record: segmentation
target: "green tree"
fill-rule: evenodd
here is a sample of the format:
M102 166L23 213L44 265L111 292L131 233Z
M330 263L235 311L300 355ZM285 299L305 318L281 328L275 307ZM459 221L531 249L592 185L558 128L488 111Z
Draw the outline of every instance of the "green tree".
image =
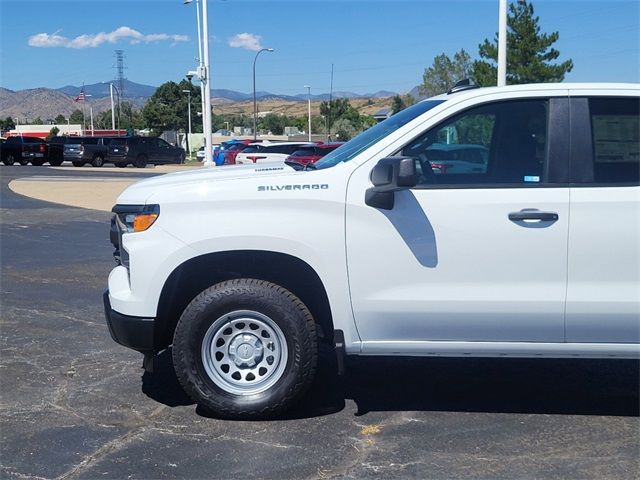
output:
M429 97L447 92L456 83L461 80L472 76L472 63L470 55L463 49L453 55L453 59L444 53L435 57L432 66L425 69L423 76L423 82L419 89L421 95Z
M514 3L510 3L507 19L507 84L558 82L564 80L564 75L573 69L573 63L571 59L558 64L551 63L560 56L560 52L551 46L560 38L557 31L550 34L540 33L539 17L534 15L533 5L524 0L518 0ZM476 60L473 65L473 76L477 83L484 86L497 85L497 64L498 48L496 35L492 43L487 38L479 47L480 57L486 60Z
M120 129L142 129L148 126L142 112L138 109L134 109L132 104L129 102L122 102L120 106Z
M83 112L79 109L77 109L73 111L69 117L69 120L71 124L82 124L83 120Z
M402 110L414 104L416 100L412 96L407 94L402 96L396 95L392 98L392 102L391 106L393 114L397 113Z
M54 120L56 124L65 124L66 122L67 121L65 116L61 114L60 114L56 116Z
M194 123L198 124L202 123L194 113L198 110L197 106L201 104L200 89L195 87L187 81L183 79L179 84L172 81L162 84L153 94L142 109L142 115L147 125L158 131L166 129L182 129L187 130L188 126L188 94L182 91L188 89L191 93L192 113L192 131Z
M284 133L284 129L288 123L288 119L286 116L273 113L270 113L261 119L259 127L260 128L270 131L273 135L281 135Z
M36 125L42 125L43 123L42 119L39 116L35 118L31 121L31 124Z
M312 115L312 132L315 134L325 134L326 132L326 124L325 119L323 116L319 115Z
M96 128L101 129L111 129L112 125L111 118L111 110L108 110L101 112L94 116L94 120Z
M59 132L60 131L58 127L55 126L51 128L48 134L45 138L46 141L49 141L51 138L56 136Z
M335 133L335 140L343 141L347 141L354 137L358 133L355 127L349 119L345 118L340 118L335 122L333 126L333 130Z
M360 115L357 109L350 104L349 100L345 98L332 100L330 103L325 101L321 102L320 107L320 114L325 117L328 127L330 133L336 131L333 127L338 120L348 120L350 125L354 128L356 132L361 131L368 126L368 121L365 116ZM342 133L348 133L349 129L348 128Z
M4 120L0 120L0 129L1 131L10 130L14 129L16 125L12 117L8 116Z

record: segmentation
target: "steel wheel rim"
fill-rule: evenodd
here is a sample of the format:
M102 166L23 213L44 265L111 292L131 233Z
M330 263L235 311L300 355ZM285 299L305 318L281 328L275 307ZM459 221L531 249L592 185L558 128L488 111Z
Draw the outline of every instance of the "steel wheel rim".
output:
M288 350L285 336L277 323L267 316L258 312L246 310L240 310L226 314L214 321L207 331L202 341L201 352L202 363L209 378L219 387L229 393L237 395L251 395L263 392L272 387L282 376L286 367L288 356Z

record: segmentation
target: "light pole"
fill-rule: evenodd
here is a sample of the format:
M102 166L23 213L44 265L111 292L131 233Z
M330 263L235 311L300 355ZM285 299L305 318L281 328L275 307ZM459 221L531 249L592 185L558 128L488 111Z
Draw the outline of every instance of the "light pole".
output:
M189 153L189 158L191 158L190 141L190 137L192 133L191 122L191 90L182 90L182 93L187 93L188 95L188 132L186 144L187 148L187 150Z
M507 47L507 0L499 0L499 23L498 46L497 84L497 86L506 86Z
M308 139L310 143L311 141L311 102L310 91L311 87L310 85L306 85L303 87L308 89Z
M92 105L90 103L90 122L91 132L91 136L94 136L94 132L93 115ZM85 99L93 96L90 94L85 94Z
M112 83L110 83L110 95L111 99L112 119L112 129L115 130L115 114L113 98L113 90L115 90L117 94L118 115L117 119L118 137L120 133L119 131L120 129L120 93L117 87Z
M271 48L263 48L257 52L254 58L253 65L253 90L254 112L253 120L254 140L258 139L257 138L257 111L256 90L256 78L255 69L256 61L260 53L264 51L272 52L275 50Z
M198 39L198 64L197 75L200 80L202 107L202 117L205 151L205 158L202 165L210 166L213 165L211 143L211 103L209 73L208 21L207 0L203 0L203 17L202 19L203 31L201 35L201 28L199 0L196 0L197 25ZM191 4L193 0L182 0L185 5ZM201 40L203 34L205 41ZM204 45L204 55L203 52L203 43Z

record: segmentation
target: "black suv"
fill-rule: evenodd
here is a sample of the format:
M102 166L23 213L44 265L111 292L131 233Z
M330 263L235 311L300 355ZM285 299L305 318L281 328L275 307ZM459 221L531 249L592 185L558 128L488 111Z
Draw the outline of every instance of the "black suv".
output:
M160 138L152 137L130 136L129 137L113 138L109 144L107 161L112 162L119 167L125 167L130 163L139 168L143 168L148 164L183 163L185 158L185 150L179 147L175 147Z
M50 139L48 143L48 156L50 165L59 166L64 161L71 161L75 167L80 167L87 163L91 164L95 167L101 167L104 163L107 153L107 146L112 137L105 137L95 136L91 137L69 136L58 136Z

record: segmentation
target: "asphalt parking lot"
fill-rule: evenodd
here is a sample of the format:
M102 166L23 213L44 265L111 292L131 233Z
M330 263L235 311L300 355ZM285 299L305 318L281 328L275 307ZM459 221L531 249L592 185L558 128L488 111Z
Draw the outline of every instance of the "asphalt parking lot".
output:
M1 478L119 479L186 478L317 478L532 479L536 478L615 479L640 478L639 365L637 361L506 359L373 358L348 360L346 376L337 377L330 349L322 350L318 380L297 407L281 419L258 422L223 421L205 416L183 393L173 373L168 351L160 354L153 375L141 370L142 356L112 342L104 321L101 296L113 264L108 212L50 203L16 194L7 187L13 178L36 176L49 178L41 184L71 177L90 194L106 178L132 180L155 172L130 169L121 172L4 166L0 168L0 245L1 265L0 360Z

